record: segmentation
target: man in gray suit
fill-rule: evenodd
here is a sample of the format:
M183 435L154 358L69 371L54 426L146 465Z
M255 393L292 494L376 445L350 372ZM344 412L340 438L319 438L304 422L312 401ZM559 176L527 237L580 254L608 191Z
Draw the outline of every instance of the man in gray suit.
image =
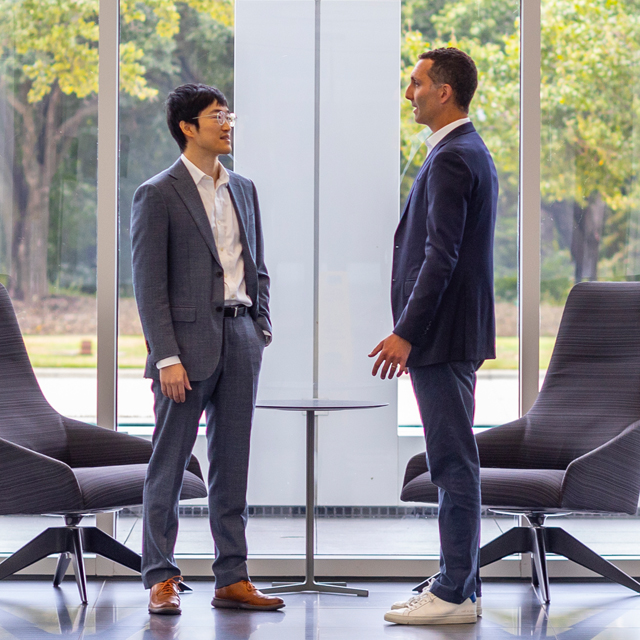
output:
M173 554L178 528L178 503L184 473L196 439L200 415L206 414L209 467L209 518L217 554L213 566L216 582L214 607L272 610L285 606L282 599L262 594L250 583L247 572L246 499L250 435L263 349L271 340L269 309L269 278L264 261L261 222L256 189L251 181L222 167L218 156L231 153L231 130L236 121L223 94L212 86L189 84L175 88L166 101L168 127L183 154L172 166L141 185L135 193L132 209L133 284L148 350L145 377L152 379L156 424L153 437L153 450L144 487L143 583L150 591L149 613L180 614L180 578Z

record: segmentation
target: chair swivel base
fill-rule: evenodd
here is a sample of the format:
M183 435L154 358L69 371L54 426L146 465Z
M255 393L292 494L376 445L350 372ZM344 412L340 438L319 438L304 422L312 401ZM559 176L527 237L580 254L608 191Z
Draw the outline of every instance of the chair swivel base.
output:
M540 600L546 604L550 602L549 577L547 568L546 553L554 553L564 557L614 582L640 593L640 583L614 565L603 558L581 542L559 527L545 527L541 523L544 519L538 520L527 515L533 526L529 527L515 527L480 548L480 567L484 567L510 555L521 553L530 553L532 557L532 585L539 593ZM415 587L413 591L419 591L427 584L428 580Z
M77 527L80 517L65 517L67 526L48 528L0 564L0 580L13 574L50 555L60 554L52 583L57 587L62 581L70 563L73 563L75 576L82 603L88 604L86 578L83 556L83 552L94 553L116 562L137 572L141 572L141 557L113 538L95 527Z

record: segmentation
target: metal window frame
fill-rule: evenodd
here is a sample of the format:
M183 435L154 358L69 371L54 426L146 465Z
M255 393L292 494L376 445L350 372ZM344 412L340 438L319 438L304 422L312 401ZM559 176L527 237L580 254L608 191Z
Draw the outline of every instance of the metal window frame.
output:
M539 382L540 286L540 227L541 223L540 206L541 116L540 88L541 74L541 0L521 0L520 81L520 162L519 185L518 238L519 268L518 273L519 393L519 412L521 417L529 410L537 398Z
M97 423L103 427L116 430L117 420L118 254L119 106L119 1L100 0L98 143L97 317L98 337L97 388L98 392ZM521 0L521 42L520 163L518 300L519 304L519 406L521 416L531 407L537 397L539 373L540 237L540 126L541 0ZM291 561L273 557L257 561L263 572L273 575L279 574L279 563ZM97 557L96 570L97 575L117 575L122 572L110 562ZM115 536L115 514L100 514L97 526ZM319 63L318 37L316 33L316 77ZM316 0L316 19L319 24L320 0ZM393 567L398 561L390 558L387 560ZM316 111L316 124L321 115Z
M119 138L119 37L120 1L99 0L99 74L98 121L97 223L97 425L115 431L117 424L117 388L118 286ZM113 512L97 515L97 526L110 535L116 536L116 517ZM113 575L115 568L113 562L98 556L96 560L96 572L100 575Z

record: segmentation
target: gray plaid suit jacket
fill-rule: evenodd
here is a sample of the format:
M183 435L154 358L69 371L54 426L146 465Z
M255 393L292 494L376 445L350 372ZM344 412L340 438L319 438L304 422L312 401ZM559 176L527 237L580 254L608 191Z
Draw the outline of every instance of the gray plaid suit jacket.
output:
M223 336L224 276L210 224L195 183L182 161L178 159L171 167L150 179L138 188L133 198L131 227L133 284L148 351L145 377L159 380L158 361L173 355L179 355L191 381L205 380L212 375L219 361ZM262 228L256 188L251 181L230 171L229 190L239 223L245 271L246 290L254 304L248 312L261 329L271 332L269 309L269 277L264 261Z

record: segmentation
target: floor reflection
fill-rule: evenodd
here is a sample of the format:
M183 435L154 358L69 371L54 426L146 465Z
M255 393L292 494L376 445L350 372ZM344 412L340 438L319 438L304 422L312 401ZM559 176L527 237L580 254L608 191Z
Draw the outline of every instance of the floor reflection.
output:
M286 596L287 608L277 612L248 612L211 609L212 582L191 582L195 591L182 597L183 616L149 616L146 610L147 594L138 581L125 580L89 581L89 605L80 606L75 583L66 580L58 590L48 581L6 580L0 583L0 639L41 640L60 637L76 640L93 638L107 640L373 640L383 639L470 640L503 640L517 638L559 638L566 640L622 640L640 638L640 598L617 585L601 583L553 583L552 588L552 604L542 606L530 586L520 582L491 582L484 585L483 603L484 615L476 625L456 625L433 627L401 626L385 623L382 616L391 603L408 595L413 584L402 582L373 582L353 585L370 590L369 598L331 595L299 594Z

